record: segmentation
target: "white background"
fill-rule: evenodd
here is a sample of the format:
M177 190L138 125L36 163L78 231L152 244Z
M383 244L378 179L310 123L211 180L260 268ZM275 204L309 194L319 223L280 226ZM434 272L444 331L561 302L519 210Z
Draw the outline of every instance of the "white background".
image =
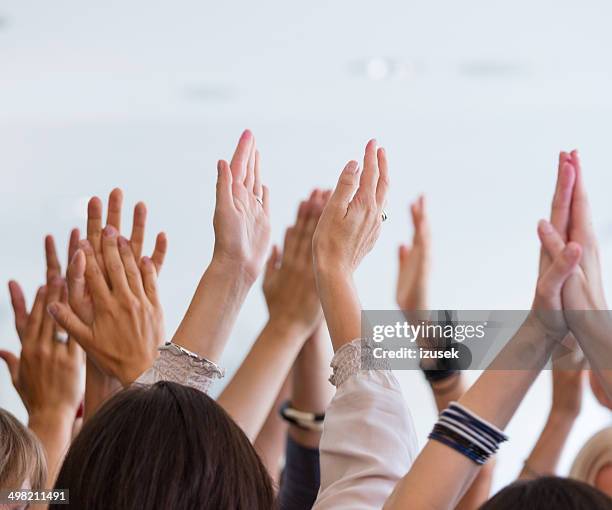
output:
M0 7L0 280L18 279L30 297L43 278L43 235L53 232L63 247L71 226L84 226L86 200L94 193L104 197L115 186L123 187L129 208L140 198L149 204L149 235L163 228L169 235L170 249L161 280L168 335L172 334L211 255L215 160L229 157L243 127L253 129L264 158L264 176L272 191L273 239L279 243L300 199L315 186L332 186L347 159L361 157L366 140L374 136L386 147L393 167L388 221L377 245L356 275L364 308L393 308L397 245L411 236L406 207L422 191L428 195L434 246L431 307L467 309L528 309L535 281L538 247L535 231L538 218L547 216L559 150L580 147L605 267L611 264L612 215L609 205L612 159L610 152L612 65L610 60L612 7L608 1L405 1L218 2L174 1L41 2L5 0ZM550 404L550 373L541 375L507 430L512 440L499 454L496 488L514 479L541 429ZM245 304L222 363L232 370L240 362L266 317L258 283ZM423 443L436 415L420 373L401 373L401 380ZM611 420L586 394L584 407L562 458L562 473L584 440ZM18 349L7 292L0 297L0 346ZM4 368L0 373L0 405L27 418ZM606 272L608 295L612 283Z

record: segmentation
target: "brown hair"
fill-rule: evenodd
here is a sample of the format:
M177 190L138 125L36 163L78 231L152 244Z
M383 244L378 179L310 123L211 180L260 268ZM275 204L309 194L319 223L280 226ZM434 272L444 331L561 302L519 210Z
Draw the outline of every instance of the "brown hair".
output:
M612 499L600 491L585 483L567 478L553 477L543 477L532 480L526 481L518 481L504 488L483 505L479 510L514 510L518 508L522 510L609 510L612 506Z
M29 481L29 489L39 490L44 487L47 471L45 454L42 445L36 436L9 412L0 408L0 490L20 489L25 481Z
M69 450L56 482L56 487L69 489L71 506L92 510L139 510L143 508L176 509L198 508L268 510L274 507L274 493L270 477L245 434L215 401L198 390L170 382L159 382L151 386L134 386L115 395L83 427Z

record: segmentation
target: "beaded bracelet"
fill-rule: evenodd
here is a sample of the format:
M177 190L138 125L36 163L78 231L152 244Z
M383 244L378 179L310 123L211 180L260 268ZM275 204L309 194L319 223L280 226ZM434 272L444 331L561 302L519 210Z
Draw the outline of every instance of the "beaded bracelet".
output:
M437 441L457 451L477 464L482 465L498 450L499 444L509 439L501 430L476 415L456 402L452 402L440 415L439 419L429 436L429 438Z

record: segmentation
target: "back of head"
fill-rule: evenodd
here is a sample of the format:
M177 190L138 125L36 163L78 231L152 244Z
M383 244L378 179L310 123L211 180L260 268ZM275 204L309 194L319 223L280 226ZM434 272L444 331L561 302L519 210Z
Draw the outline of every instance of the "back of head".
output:
M556 510L560 509L569 510L610 510L612 506L612 499L598 490L585 483L567 478L553 477L544 477L533 480L525 481L518 481L504 488L483 505L480 510L514 510L519 508L523 510Z
M43 488L46 477L46 460L43 448L36 436L7 411L0 409L0 490L23 489L39 490Z
M147 508L174 509L208 508L221 509L269 509L273 507L274 493L269 475L245 434L214 400L197 390L171 382L159 382L152 386L138 386L122 391L111 399L85 424L69 450L57 480L56 487L69 489L70 504L75 508L127 510Z
M590 438L577 455L571 468L570 473L570 477L587 483L601 490L607 494L612 496L612 427L608 427L600 431Z

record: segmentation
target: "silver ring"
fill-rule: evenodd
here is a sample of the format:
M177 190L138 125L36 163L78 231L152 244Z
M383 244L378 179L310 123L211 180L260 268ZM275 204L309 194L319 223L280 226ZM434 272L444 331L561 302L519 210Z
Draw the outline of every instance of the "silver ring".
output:
M386 211L384 209L382 212L382 222L388 221L389 217Z
M258 203L263 207L263 202L262 198L261 198L257 196L255 198Z
M67 332L63 331L56 331L54 334L54 340L60 343L67 343L68 341L69 336Z

